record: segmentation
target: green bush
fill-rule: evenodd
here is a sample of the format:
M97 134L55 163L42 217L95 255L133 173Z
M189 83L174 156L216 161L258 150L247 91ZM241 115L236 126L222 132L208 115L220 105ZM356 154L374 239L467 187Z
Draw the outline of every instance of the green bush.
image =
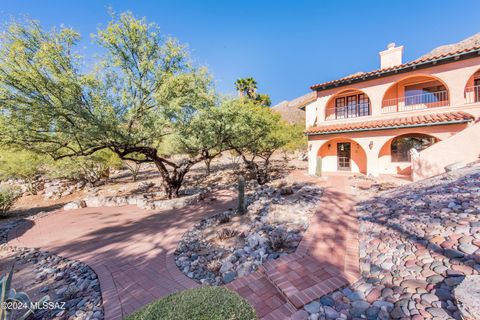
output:
M104 179L108 180L111 167L112 168L120 168L122 165L121 160L112 152L108 150L101 150L89 156L70 158L66 158L55 161L50 164L47 176L52 179L66 179L74 181L84 181L92 185L101 180Z
M20 179L26 182L28 191L33 194L36 194L37 190L37 185L38 179L44 172L45 167L49 160L47 157L39 155L29 151L25 150L2 149L0 152L0 179L6 180L11 178L16 179Z
M286 145L281 148L285 152L292 153L296 151L307 151L307 138L304 133L305 127L300 124L290 124L285 126L289 139Z
M12 207L16 200L21 194L20 190L17 188L7 186L3 186L1 187L0 188L0 215L4 216L5 215L7 214L8 210Z
M257 319L255 312L249 304L237 294L222 287L201 287L172 294L148 305L136 312L126 318L128 320L156 320L158 319L167 320L248 320Z

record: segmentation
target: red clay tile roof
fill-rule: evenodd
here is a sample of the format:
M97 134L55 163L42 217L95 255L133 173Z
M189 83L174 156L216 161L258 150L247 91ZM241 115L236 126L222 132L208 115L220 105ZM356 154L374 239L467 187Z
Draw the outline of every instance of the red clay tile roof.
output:
M385 73L393 72L397 72L400 70L412 67L442 59L445 59L463 55L479 51L480 50L480 46L473 46L473 47L454 50L449 52L445 52L437 55L431 55L427 56L396 66L387 68L379 69L373 71L367 72L361 72L357 73L335 80L318 84L312 85L310 88L313 90L321 90L327 87L334 85L347 84L354 80L358 80L362 81L375 76L380 76Z
M405 128L424 125L426 126L461 123L473 121L475 118L471 115L462 111L458 112L455 112L432 114L402 117L389 119L383 119L348 123L325 125L309 128L304 132L308 135L320 135L338 133L360 131L395 129L401 127L405 127Z

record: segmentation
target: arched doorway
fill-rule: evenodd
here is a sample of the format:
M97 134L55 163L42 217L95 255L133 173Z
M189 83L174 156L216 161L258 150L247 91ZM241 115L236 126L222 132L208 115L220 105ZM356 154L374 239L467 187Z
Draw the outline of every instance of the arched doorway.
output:
M467 104L480 102L480 70L477 70L468 80L465 87L465 96L466 102Z
M363 91L355 89L347 89L339 92L332 96L329 100L326 105L325 114L325 120L331 120L351 118L366 116L370 115L371 113L370 99Z
M439 141L439 139L431 135L420 133L409 133L394 137L385 143L379 151L379 165L384 168L386 168L386 173L405 175L411 175L411 149L415 149L419 152L429 147Z
M320 168L320 172L334 172L345 171L361 173L367 173L367 158L366 153L362 147L358 143L351 139L345 138L334 138L324 143L319 149L317 155L317 176Z
M447 86L443 81L436 77L429 75L416 75L414 76L407 77L394 83L385 93L382 102L382 113L390 113L415 110L446 106L449 106L449 91Z

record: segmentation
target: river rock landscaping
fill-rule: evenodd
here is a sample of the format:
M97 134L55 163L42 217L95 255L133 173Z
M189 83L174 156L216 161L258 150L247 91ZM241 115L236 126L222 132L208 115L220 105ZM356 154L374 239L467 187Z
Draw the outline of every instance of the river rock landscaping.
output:
M456 287L463 282L466 276L480 274L480 167L478 164L468 168L384 192L374 189L369 200L359 203L358 210L360 217L360 250L362 279L351 286L334 292L310 303L304 307L309 319L459 319L463 316L457 305L456 297L463 294Z
M247 196L247 212L243 216L232 210L220 213L203 220L183 235L176 251L176 263L180 270L189 277L203 284L218 285L226 283L255 271L264 261L276 259L289 253L294 252L302 238L303 232L307 229L310 217L314 214L317 204L321 199L322 189L316 186L305 184L280 184L276 186L270 185L259 186Z
M50 301L55 303L55 307L61 307L65 309L54 309L38 310L28 319L57 320L99 320L104 319L100 286L97 276L89 266L81 262L68 259L46 252L31 248L19 248L6 244L8 232L22 223L26 223L27 219L13 219L0 224L0 258L2 270L7 270L14 264L14 271L12 286L18 291L27 291L33 302L37 301L45 295L49 295ZM33 220L46 214L44 213L29 218Z

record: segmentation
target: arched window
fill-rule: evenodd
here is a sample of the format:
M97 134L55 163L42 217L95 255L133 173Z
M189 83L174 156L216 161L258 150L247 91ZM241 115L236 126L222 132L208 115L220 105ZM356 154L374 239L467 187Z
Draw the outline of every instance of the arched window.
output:
M428 135L422 134L409 134L395 137L391 144L391 156L392 162L410 162L410 150L413 148L419 151L423 150L427 148L438 141L436 138Z

